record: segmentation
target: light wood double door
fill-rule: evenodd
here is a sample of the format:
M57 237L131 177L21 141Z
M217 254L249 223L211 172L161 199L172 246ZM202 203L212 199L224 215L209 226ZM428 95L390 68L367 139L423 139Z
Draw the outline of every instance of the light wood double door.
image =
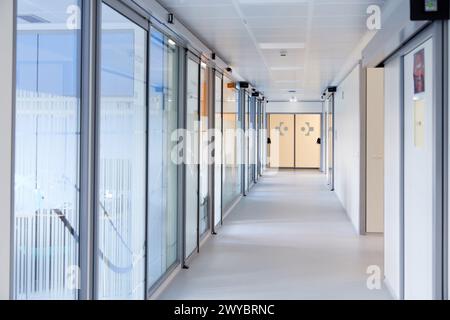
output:
M311 169L320 168L321 158L321 114L270 114L269 119L269 132L270 140L269 149L270 151L268 160L271 168L306 168Z

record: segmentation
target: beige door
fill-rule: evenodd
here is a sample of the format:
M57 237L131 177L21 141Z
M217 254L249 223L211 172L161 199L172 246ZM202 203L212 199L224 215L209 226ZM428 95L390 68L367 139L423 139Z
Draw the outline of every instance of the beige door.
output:
M296 134L295 139L295 164L296 168L320 168L321 148L319 141L321 137L321 114L297 114L295 117Z
M269 155L269 165L273 168L294 168L294 135L295 137L294 115L290 114L271 114L269 118L269 132L271 143L269 147L270 152Z

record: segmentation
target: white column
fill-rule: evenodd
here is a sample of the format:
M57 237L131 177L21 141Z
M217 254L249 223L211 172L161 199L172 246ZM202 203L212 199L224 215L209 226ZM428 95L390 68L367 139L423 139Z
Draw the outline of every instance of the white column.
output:
M10 298L10 284L11 246L11 191L12 138L13 94L14 46L14 0L0 0L0 37L1 41L0 58L0 156L0 260L0 300L6 300Z

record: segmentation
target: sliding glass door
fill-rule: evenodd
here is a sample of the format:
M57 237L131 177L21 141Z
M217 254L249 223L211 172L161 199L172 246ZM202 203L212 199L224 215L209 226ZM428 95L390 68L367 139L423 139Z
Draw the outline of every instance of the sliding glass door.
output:
M249 105L250 99L248 93L244 90L243 104L244 112L244 160L243 164L244 168L244 194L246 195L248 191L249 187L249 146L250 142L249 135L250 115L249 111L250 103Z
M67 25L60 23L68 18L67 6L80 9L81 2L76 0L59 1L17 0L17 66L15 130L14 217L14 299L77 299L79 294L77 281L67 282L68 276L73 275L75 280L79 274L80 226L80 94L81 80L80 73L81 40L79 23ZM39 16L35 15L36 8L39 8Z
M209 68L206 64L202 62L200 72L200 129L200 178L199 195L200 199L199 218L200 216L199 227L200 236L205 235L210 226L209 209L209 182L210 152L209 148L210 144L209 127L209 109L210 105L209 100Z
M239 196L241 193L241 178L242 163L241 159L242 149L241 135L240 133L241 123L239 115L240 110L239 109L238 92L233 81L224 76L223 83L223 158L223 186L222 190L223 196L223 205L224 209L228 209Z
M151 289L160 278L173 266L178 262L178 212L179 208L178 195L178 166L176 160L171 157L178 154L177 140L171 137L178 127L178 76L179 72L178 63L178 47L173 41L155 29L151 29L150 56L150 92L149 115L148 162L148 246L147 250L148 264L148 288Z
M199 221L199 138L199 118L200 70L199 61L188 57L187 62L187 81L186 88L187 92L186 115L186 133L185 168L186 172L185 177L185 238L184 258L186 259L194 253L198 247Z
M146 206L147 120L147 31L103 3L101 18L101 89L98 137L98 163L97 226L96 257L97 299L143 299L145 295L146 221Z
M256 98L250 96L249 107L250 105L249 136L249 175L250 185L256 182L255 172L256 154L256 140L255 136L256 130Z
M215 117L215 124L214 147L214 191L214 226L220 224L222 220L222 176L223 150L222 145L223 141L222 130L222 95L223 97L222 75L216 72L215 79L215 101L214 105Z
M260 99L256 99L256 122L255 120L256 126L256 145L257 143L256 152L256 181L258 181L261 174L261 154L262 149L261 120L262 119L261 114L261 103Z

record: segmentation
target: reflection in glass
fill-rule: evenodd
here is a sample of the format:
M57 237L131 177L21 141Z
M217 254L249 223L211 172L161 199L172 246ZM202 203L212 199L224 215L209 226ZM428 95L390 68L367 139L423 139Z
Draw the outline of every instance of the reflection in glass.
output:
M178 180L178 165L171 159L172 152L177 153L177 141L172 141L172 134L178 126L178 47L166 37L155 29L151 29L150 84L149 126L148 177L148 263L148 287L151 288L177 260L178 204L177 192Z
M199 140L199 64L188 58L187 67L187 101L186 120L187 138L186 156L186 164L185 168L186 172L186 202L185 241L185 258L189 257L197 247L198 221L199 180L198 164Z
M145 291L144 281L145 272L146 172L146 47L147 32L103 3L102 7L101 32L101 96L99 142L99 166L97 222L98 241L97 254L97 295L99 299L143 299Z
M79 275L79 185L80 95L80 25L74 25L69 29L64 23L68 17L67 10L68 6L80 7L79 1L41 0L17 0L17 66L15 133L15 163L14 220L15 226L14 285L15 299L78 299L78 285L76 280ZM68 281L69 274L73 276L73 282Z

